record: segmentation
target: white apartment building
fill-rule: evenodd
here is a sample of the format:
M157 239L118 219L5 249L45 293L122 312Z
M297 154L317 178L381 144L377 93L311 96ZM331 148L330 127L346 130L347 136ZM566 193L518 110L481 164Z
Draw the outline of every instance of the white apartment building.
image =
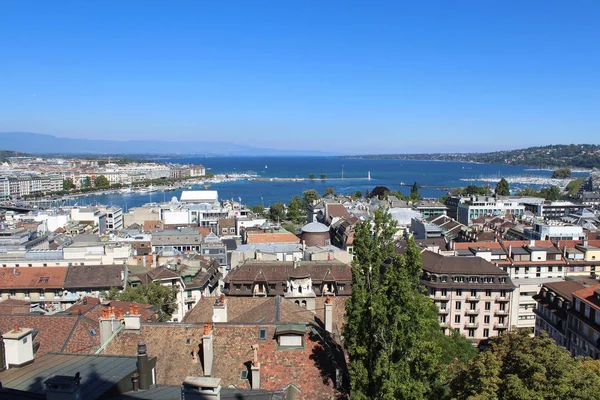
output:
M484 196L471 196L473 197L460 199L457 210L458 222L459 222L470 227L472 220L473 220L483 216L492 215L498 215L502 216L509 214L518 216L523 215L525 209L525 205L520 205L517 201L496 199L492 197Z

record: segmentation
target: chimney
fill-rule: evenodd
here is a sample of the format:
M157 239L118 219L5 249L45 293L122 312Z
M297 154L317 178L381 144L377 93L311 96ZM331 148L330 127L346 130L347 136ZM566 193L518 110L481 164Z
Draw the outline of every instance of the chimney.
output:
M125 324L124 328L127 330L139 330L141 327L141 316L139 313L139 309L137 305L129 305L129 312L123 316L124 324Z
M566 259L567 255L567 245L564 245L563 248L563 257L565 257Z
M220 378L203 377L187 377L182 384L181 393L181 400L220 400L221 380Z
M583 247L588 247L588 241L587 237L588 236L584 237L583 242Z
M508 250L508 257L512 257L512 245L509 245Z
M119 325L119 321L115 319L114 311L114 307L108 307L102 309L102 314L99 319L100 331L100 335L101 345L105 344L112 335Z
M204 334L202 339L203 351L203 359L204 377L211 376L213 371L213 336L210 323L205 323L204 328Z
M255 344L250 347L253 351L253 361L251 367L251 387L254 391L260 389L260 364L258 361L258 353L259 345Z
M535 240L531 239L533 240L530 240L529 245L531 247L535 246Z
M224 294L221 294L214 304L213 311L213 322L228 322L227 300Z
M17 325L15 325L13 330L8 332L3 335L4 343L5 360L7 368L20 367L32 363L34 358L33 351L33 330L28 328L21 328Z
M81 377L79 371L73 376L56 375L48 379L43 383L46 385L46 400L77 400L82 398L82 394Z
M333 315L332 304L330 296L328 295L325 301L324 323L325 327L325 328L328 332L333 333Z
M149 361L147 353L147 345L143 342L138 342L138 349L137 362L139 377L139 390L148 390L152 379L152 370Z

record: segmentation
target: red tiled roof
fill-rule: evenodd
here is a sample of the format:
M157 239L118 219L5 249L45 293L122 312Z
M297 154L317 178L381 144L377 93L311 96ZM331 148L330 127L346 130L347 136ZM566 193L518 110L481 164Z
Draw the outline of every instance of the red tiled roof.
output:
M597 310L600 310L600 300L597 299L594 292L600 289L600 284L592 286L576 291L572 294L574 298L578 298L591 306Z
M29 301L13 299L7 299L0 302L0 314L25 314L29 313L30 309L30 303Z
M15 289L19 288L30 289L63 289L68 267L23 267L21 268L4 268L0 269L0 289Z
M247 244L279 243L299 243L300 239L295 235L287 231L279 231L278 233L262 232L257 232L247 231L246 235L247 239L246 240Z
M454 249L457 250L467 250L471 248L478 248L476 247L495 249L502 249L502 245L498 242L486 242L482 243L478 242L455 242L454 245Z
M341 355L339 346L332 350L334 345L329 341L328 336L319 330L308 329L305 338L305 345L303 349L285 350L278 349L274 336L276 326L267 324L243 325L229 324L215 324L213 332L214 348L213 376L222 379L221 384L225 388L231 385L241 389L250 389L249 381L241 378L241 372L246 370L253 357L251 345L259 344L258 359L260 363L261 389L270 390L283 390L291 383L300 390L295 398L307 400L339 398L330 377L335 375L335 357ZM162 324L143 324L140 332L121 332L106 348L103 354L124 355L136 355L137 343L141 341L146 342L149 356L157 356L156 377L158 384L179 385L188 376L203 376L202 362L194 363L192 357L193 350L201 346L203 327L196 325ZM267 340L259 340L258 335L260 327L267 330Z
M212 231L211 232L210 228L201 227L197 227L197 231L204 237L208 236Z

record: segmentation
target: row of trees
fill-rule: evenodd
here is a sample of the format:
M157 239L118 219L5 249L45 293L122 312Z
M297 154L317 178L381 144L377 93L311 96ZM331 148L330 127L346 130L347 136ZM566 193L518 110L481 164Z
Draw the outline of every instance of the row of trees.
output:
M353 399L478 399L482 400L577 399L597 398L600 387L600 361L571 357L569 353L545 336L532 338L527 331L514 331L493 340L491 348L479 353L466 338L457 333L447 336L440 331L436 306L424 293L424 289L420 282L421 268L420 251L412 239L408 241L407 251L403 256L396 253L393 237L396 231L395 223L386 211L377 211L372 219L356 226L354 245L354 260L352 264L352 296L346 301L347 316L344 330L345 344L349 357L349 369Z
M327 176L326 174L320 174L320 178L321 180L325 180ZM309 177L309 179L314 180L316 178L315 174L310 174Z

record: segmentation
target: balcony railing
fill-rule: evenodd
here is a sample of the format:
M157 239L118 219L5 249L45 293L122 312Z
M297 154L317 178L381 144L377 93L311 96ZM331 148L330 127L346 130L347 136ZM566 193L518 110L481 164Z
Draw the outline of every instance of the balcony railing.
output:
M508 329L508 324L506 323L495 323L494 325L494 329L497 330L504 330Z
M479 323L477 322L472 322L474 323L468 322L465 323L465 328L470 329L477 329L479 327Z
M196 300L196 296L186 296L185 298L185 302L195 302Z
M480 311L479 309L467 309L469 310L465 310L465 315L479 315Z
M468 295L466 299L466 301L471 302L478 302L480 300L480 296L478 295Z
M449 313L449 309L445 308L447 309L439 309L438 313L441 314L447 314Z
M499 316L507 316L509 315L509 311L507 310L495 310L494 313L494 315Z
M496 296L495 301L498 302L507 302L509 301L509 297L507 296Z
M446 295L439 294L435 294L433 297L434 300L448 300L448 296Z

